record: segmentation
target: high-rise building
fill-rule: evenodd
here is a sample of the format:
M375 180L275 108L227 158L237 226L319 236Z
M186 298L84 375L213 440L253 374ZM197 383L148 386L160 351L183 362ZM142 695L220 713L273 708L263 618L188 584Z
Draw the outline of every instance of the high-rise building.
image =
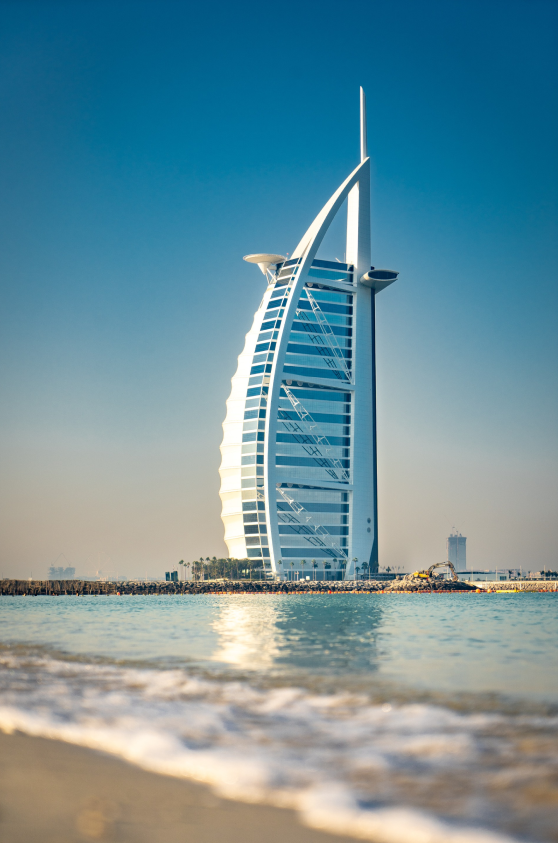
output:
M447 541L447 558L454 566L457 571L466 571L467 567L466 556L466 538L456 531L454 530L448 538Z
M48 580L64 580L73 579L75 576L75 567L54 566L50 566L48 570Z
M240 355L227 406L222 446L221 481L222 518L230 557L258 559L269 574L284 578L349 579L378 570L378 527L376 425L375 295L397 279L398 272L371 268L370 239L370 160L367 153L365 98L361 88L360 162L327 202L288 259L278 254L250 254L244 259L259 266L268 284ZM317 259L317 253L326 231L347 199L347 234L345 262Z

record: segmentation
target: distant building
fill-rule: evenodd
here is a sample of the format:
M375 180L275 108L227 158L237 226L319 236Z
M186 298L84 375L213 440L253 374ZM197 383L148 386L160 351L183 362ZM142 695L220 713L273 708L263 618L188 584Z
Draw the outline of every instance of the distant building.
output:
M73 579L75 576L75 567L60 567L50 566L48 573L48 580L64 580Z
M170 582L178 582L178 571L174 571L170 572L165 572L165 581Z
M552 579L558 579L558 572L545 571L533 573L529 572L523 573L521 569L502 569L479 571L464 571L458 572L459 579L466 581L479 582L518 581L516 580L539 579L547 580Z
M511 576L511 572L502 570L487 570L483 571L462 571L458 572L459 579L463 581L474 582L491 582L506 581L517 578Z
M452 562L456 570L461 571L465 571L467 568L466 557L466 537L455 531L447 538L447 559Z

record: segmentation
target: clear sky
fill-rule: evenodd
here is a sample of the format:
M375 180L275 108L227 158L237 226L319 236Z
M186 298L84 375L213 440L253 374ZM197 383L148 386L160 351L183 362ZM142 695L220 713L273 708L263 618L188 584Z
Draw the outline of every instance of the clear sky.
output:
M400 280L378 299L380 564L411 569L445 559L445 540L453 526L467 536L470 567L519 566L534 570L557 564L557 162L558 3L551 0L391 0L259 3L115 2L19 2L0 2L1 428L1 565L3 576L42 576L61 552L79 573L160 574L181 559L226 555L218 498L221 428L231 377L265 284L259 270L241 261L251 251L291 252L313 217L358 161L358 85L367 91L369 152L373 161L373 264L400 270ZM342 229L337 225L322 256L343 258Z

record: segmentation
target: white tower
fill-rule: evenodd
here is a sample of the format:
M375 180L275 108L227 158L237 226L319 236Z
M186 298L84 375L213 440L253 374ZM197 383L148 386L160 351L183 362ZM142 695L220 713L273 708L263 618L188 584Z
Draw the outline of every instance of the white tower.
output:
M259 266L268 284L240 357L227 406L222 447L221 480L222 516L230 557L259 559L271 575L290 578L334 579L349 578L378 569L375 338L375 295L397 279L398 272L370 267L370 160L367 154L365 95L361 87L360 163L331 197L302 238L289 260L274 254L251 254L244 259ZM346 199L347 203L347 234L346 263L319 260L316 256L326 232Z

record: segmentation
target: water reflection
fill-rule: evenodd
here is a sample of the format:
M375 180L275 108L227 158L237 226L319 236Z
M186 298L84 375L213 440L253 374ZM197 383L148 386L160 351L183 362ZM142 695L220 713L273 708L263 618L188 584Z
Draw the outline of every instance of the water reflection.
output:
M215 660L246 669L262 669L271 667L280 654L279 634L279 619L282 609L277 605L270 605L268 600L244 600L240 598L227 603L221 609L219 616L212 624L213 628L218 634L218 644L213 656Z
M383 620L383 611L380 605L372 601L354 601L317 596L255 598L247 596L232 598L220 606L219 613L212 626L219 639L212 659L249 670L303 670L318 674L335 674L365 670L369 672L377 670L379 662L378 640Z

